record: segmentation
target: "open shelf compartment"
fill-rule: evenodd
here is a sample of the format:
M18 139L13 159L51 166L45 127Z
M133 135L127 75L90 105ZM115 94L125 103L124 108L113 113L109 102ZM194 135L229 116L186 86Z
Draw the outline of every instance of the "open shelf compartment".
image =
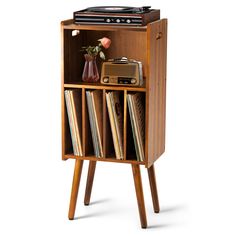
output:
M97 40L104 37L108 37L112 41L111 45L108 50L104 49L104 52L106 56L106 59L120 58L124 56L130 59L134 59L142 62L143 67L143 71L144 83L147 76L147 56L146 52L147 48L147 35L146 31L132 31L126 30L112 31L106 30L102 31L96 30L80 30L78 35L72 37L72 29L63 29L64 40L63 47L64 63L63 67L64 71L64 84L81 84L82 80L82 76L85 59L84 58L84 51L81 50L83 46L95 45L99 44ZM99 58L97 58L97 62L99 73L100 74L101 70L101 66L102 60ZM95 83L96 86L100 86L100 83Z

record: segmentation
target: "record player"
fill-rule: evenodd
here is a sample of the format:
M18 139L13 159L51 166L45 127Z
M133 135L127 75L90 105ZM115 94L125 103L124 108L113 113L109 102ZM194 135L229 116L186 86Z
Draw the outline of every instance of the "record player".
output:
M114 6L103 6L99 7L92 7L82 10L74 12L74 24L81 24L104 25L118 25L143 26L153 21L160 19L160 10L155 9L151 9L151 6L137 7Z

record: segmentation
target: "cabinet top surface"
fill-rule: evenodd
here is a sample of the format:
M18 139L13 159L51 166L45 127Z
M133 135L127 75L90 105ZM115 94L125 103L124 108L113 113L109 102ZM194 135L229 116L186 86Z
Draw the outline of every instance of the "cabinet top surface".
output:
M85 25L75 24L73 23L73 19L69 19L61 22L61 26L65 29L70 29L87 30L107 30L111 31L122 30L142 31L146 31L147 30L147 26L124 26L106 25L91 25L87 24Z

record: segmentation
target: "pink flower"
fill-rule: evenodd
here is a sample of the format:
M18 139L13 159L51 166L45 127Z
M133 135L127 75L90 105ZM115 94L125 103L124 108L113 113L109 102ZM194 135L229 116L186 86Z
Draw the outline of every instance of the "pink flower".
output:
M110 47L111 41L109 38L105 37L102 37L104 38L97 40L101 42L102 46L106 49Z
M102 48L108 49L110 47L111 41L109 38L105 37L104 37L100 39L98 39L98 43L99 42L97 46L84 46L82 47L82 51L86 51L87 54L92 57L96 57L98 54L99 56L102 60L105 60L105 55L102 50L104 49Z

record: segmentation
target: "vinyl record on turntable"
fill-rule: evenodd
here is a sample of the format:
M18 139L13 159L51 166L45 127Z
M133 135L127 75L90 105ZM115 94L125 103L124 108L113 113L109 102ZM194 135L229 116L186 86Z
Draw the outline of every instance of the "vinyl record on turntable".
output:
M86 9L87 12L96 12L105 13L103 12L110 13L131 13L135 12L135 8L134 7L120 6L102 6L100 7L91 7Z

